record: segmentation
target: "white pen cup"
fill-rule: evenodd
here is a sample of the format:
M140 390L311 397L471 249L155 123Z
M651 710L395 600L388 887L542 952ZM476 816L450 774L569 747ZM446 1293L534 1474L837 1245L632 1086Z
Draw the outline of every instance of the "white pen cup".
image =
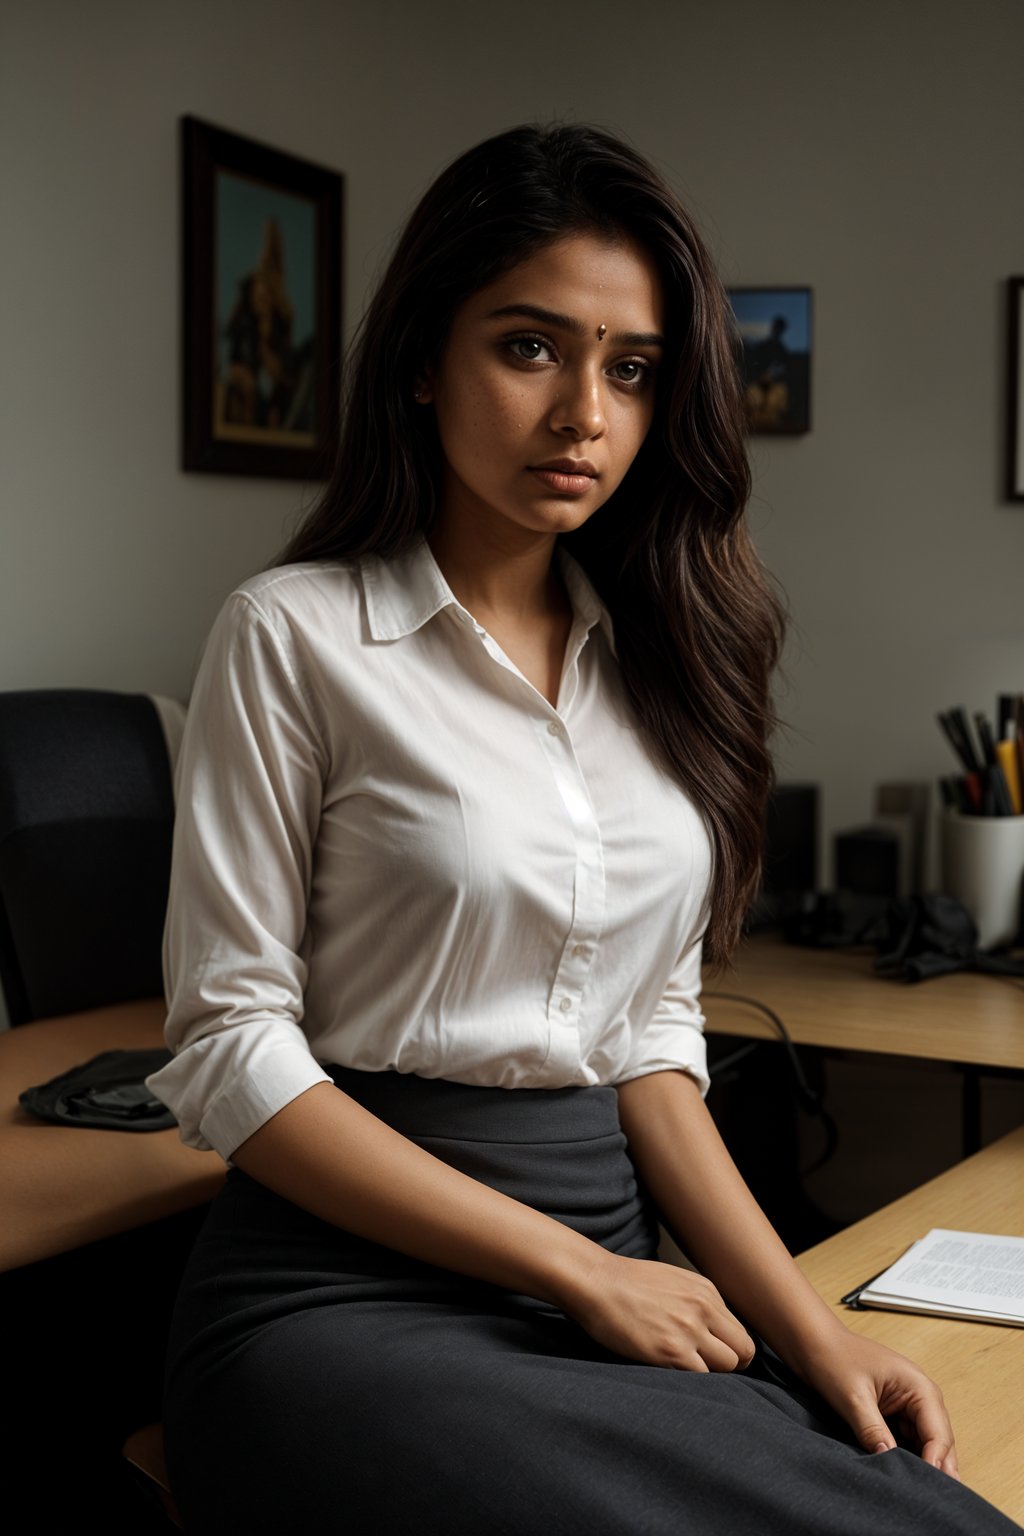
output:
M976 923L979 949L988 950L1014 943L1020 937L1024 906L1024 815L994 817L963 815L947 809L942 815L940 843L940 871L943 892L958 899Z

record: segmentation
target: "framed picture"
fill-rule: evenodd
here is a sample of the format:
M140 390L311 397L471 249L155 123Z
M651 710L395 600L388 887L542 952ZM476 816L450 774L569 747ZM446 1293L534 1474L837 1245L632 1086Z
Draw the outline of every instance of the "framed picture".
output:
M1008 280L1008 354L1006 496L1010 500L1024 501L1024 277L1013 277Z
M341 336L343 177L335 172L187 116L181 119L183 218L183 468L188 471L317 479L326 477L338 419Z
M742 373L748 428L753 433L796 434L809 432L811 425L810 405L812 326L812 289L805 287L759 288L739 287L728 289L742 347Z

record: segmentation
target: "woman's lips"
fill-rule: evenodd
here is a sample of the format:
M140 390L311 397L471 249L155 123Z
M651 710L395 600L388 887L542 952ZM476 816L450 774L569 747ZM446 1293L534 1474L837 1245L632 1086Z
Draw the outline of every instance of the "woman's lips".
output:
M541 480L548 488L557 493L576 496L584 494L594 485L596 477L588 474L570 473L552 469L532 468L531 472Z

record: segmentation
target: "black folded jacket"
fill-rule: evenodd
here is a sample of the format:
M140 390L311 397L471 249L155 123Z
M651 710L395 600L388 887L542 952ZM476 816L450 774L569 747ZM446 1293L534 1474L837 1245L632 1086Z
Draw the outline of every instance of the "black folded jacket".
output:
M171 1051L161 1049L108 1050L41 1085L26 1089L19 1096L19 1103L29 1112L48 1121L88 1128L134 1131L155 1131L170 1128L177 1123L171 1111L150 1093L143 1080L171 1060Z

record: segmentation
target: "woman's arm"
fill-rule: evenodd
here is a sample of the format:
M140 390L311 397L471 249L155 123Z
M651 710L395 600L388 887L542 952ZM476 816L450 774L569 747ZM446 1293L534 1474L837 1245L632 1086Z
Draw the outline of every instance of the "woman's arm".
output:
M421 1260L555 1304L574 1317L589 1295L593 1277L604 1274L604 1260L615 1260L614 1284L602 1277L599 1285L622 1324L616 1330L600 1324L594 1335L622 1353L648 1363L698 1369L730 1369L753 1356L753 1342L705 1279L671 1265L616 1257L562 1223L454 1169L389 1126L331 1084L320 1083L295 1098L237 1148L231 1160L257 1181L322 1219Z
M896 1442L884 1418L899 1418L917 1439L924 1459L956 1475L956 1459L951 1430L938 1387L901 1356L847 1330L806 1279L760 1209L737 1170L691 1077L682 1071L652 1072L619 1086L620 1119L636 1167L668 1225L694 1263L764 1340L845 1418L867 1450L891 1449Z
M561 1223L455 1169L385 1123L331 1083L319 1083L294 1099L236 1149L231 1160L255 1180L325 1221L418 1259L557 1304L560 1292L577 1270L586 1268L597 1245Z

